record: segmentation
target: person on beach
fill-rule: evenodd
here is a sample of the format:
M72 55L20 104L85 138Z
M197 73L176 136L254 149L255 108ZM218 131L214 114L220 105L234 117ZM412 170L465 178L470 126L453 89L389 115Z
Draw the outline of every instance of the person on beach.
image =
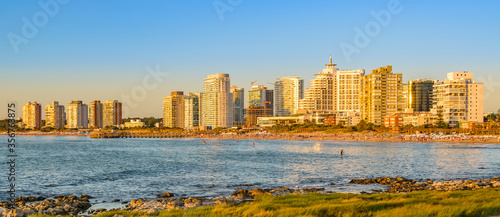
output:
M342 148L340 154L342 156L343 156L343 152L344 153Z

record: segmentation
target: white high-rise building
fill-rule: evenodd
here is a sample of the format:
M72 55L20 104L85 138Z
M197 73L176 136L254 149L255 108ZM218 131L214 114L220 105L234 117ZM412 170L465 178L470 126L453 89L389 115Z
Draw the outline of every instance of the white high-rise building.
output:
M88 126L88 107L87 105L82 103L82 101L73 101L67 105L67 128L87 128Z
M477 122L481 123L485 120L483 118L484 108L484 84L479 83L472 81L473 77L473 73L464 71L464 72L449 72L445 81L437 82L434 84L433 93L433 107L430 111L435 114L442 115L443 121L450 124L456 124L465 121Z
M49 126L56 129L59 129L65 126L66 116L65 109L63 105L59 105L59 101L53 101L52 104L46 106L45 109L45 114L46 118L45 119L46 121L45 126Z
M212 128L221 127L232 127L233 125L234 110L233 105L233 99L232 95L230 91L230 79L229 74L214 74L208 75L204 82L204 90L202 100L202 113L201 118L202 125L208 127Z
M292 76L288 77L284 77L278 78L275 84L275 89L274 93L275 97L274 104L275 105L274 114L276 116L287 116L295 114L299 107L299 100L304 99L304 80L297 76Z
M339 112L360 112L360 102L359 98L361 85L361 79L365 73L364 69L359 69L357 70L345 70L337 71L336 78L336 87L337 87L335 100L337 104L335 109Z
M312 79L310 88L305 91L304 99L301 99L299 105L299 109L304 110L316 112L332 112L336 110L337 103L336 102L336 77L338 70L333 63L332 57L330 55L329 64L325 64L326 67L321 73L315 74L316 78Z

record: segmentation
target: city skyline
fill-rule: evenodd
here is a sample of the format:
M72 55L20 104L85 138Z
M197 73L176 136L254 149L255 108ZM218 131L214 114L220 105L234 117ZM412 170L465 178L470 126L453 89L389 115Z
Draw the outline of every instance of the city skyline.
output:
M500 34L500 30L494 27L500 23L500 17L494 10L499 3L491 2L481 4L464 1L427 2L419 1L382 1L358 3L354 2L333 2L319 1L315 4L290 1L286 5L268 2L243 1L222 14L223 20L211 2L196 3L176 1L144 4L126 1L119 5L98 2L58 4L58 11L52 8L53 16L49 13L47 23L36 28L36 34L25 43L20 44L16 53L9 37L10 32L22 36L23 18L33 23L33 17L44 8L37 2L6 3L0 9L2 20L0 57L5 61L0 66L2 72L1 91L9 94L0 100L5 104L14 100L18 105L18 116L24 103L36 101L44 106L58 100L64 105L74 100L90 103L94 100L115 99L124 102L124 117L162 117L162 99L172 91L203 92L203 78L209 74L226 73L231 75L231 85L250 90L250 82L257 80L255 84L266 85L279 77L298 76L305 80L305 88L309 88L309 81L320 71L330 54L340 69L364 69L368 71L391 64L395 73L403 73L403 83L417 79L445 80L447 73L467 71L474 73L477 81L485 84L485 112L496 111L500 106L500 102L492 99L500 93L500 67L495 63L499 56L495 51L500 47L496 40ZM368 34L369 43L364 46L357 46L359 52L347 56L344 50L345 44L356 46L357 28L366 35L365 27L376 23L381 29L374 34ZM127 104L124 95L131 95L134 88L143 86L143 80L149 76L154 78L148 80L152 88L147 89L146 96ZM391 17L384 22L379 22L380 15L388 11ZM120 13L131 13L137 16L124 16ZM467 10L467 16L456 12ZM2 107L0 111L6 115L6 107Z

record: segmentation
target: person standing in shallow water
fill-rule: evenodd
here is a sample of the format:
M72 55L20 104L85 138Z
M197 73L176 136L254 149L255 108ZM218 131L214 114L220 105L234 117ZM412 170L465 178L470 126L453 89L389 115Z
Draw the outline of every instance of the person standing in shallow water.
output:
M342 156L343 156L343 152L344 153L342 148L340 154Z

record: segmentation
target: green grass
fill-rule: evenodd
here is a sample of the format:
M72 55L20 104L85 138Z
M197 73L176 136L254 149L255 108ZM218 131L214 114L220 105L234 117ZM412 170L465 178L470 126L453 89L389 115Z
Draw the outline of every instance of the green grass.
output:
M437 192L429 191L423 191L404 194L375 194L369 195L334 193L336 194L320 194L314 193L302 195L293 194L276 197L265 195L258 196L254 202L241 204L237 206L222 205L210 207L203 207L192 209L182 210L162 211L151 214L150 216L271 216L389 216L487 216L500 215L500 188L492 188L472 191ZM129 216L146 216L146 213L122 211L100 213L97 217L111 217L117 214Z
M500 188L470 191L437 192L427 191L415 192L407 194L374 194L370 195L348 194L322 194L288 195L277 197L266 195L258 196L253 203L246 203L235 206L222 206L206 207L184 210L163 211L151 214L153 216L267 216L491 216L500 214ZM108 212L97 215L99 217L111 217L116 214L131 216L144 216L146 213L134 213L123 211L119 212Z

